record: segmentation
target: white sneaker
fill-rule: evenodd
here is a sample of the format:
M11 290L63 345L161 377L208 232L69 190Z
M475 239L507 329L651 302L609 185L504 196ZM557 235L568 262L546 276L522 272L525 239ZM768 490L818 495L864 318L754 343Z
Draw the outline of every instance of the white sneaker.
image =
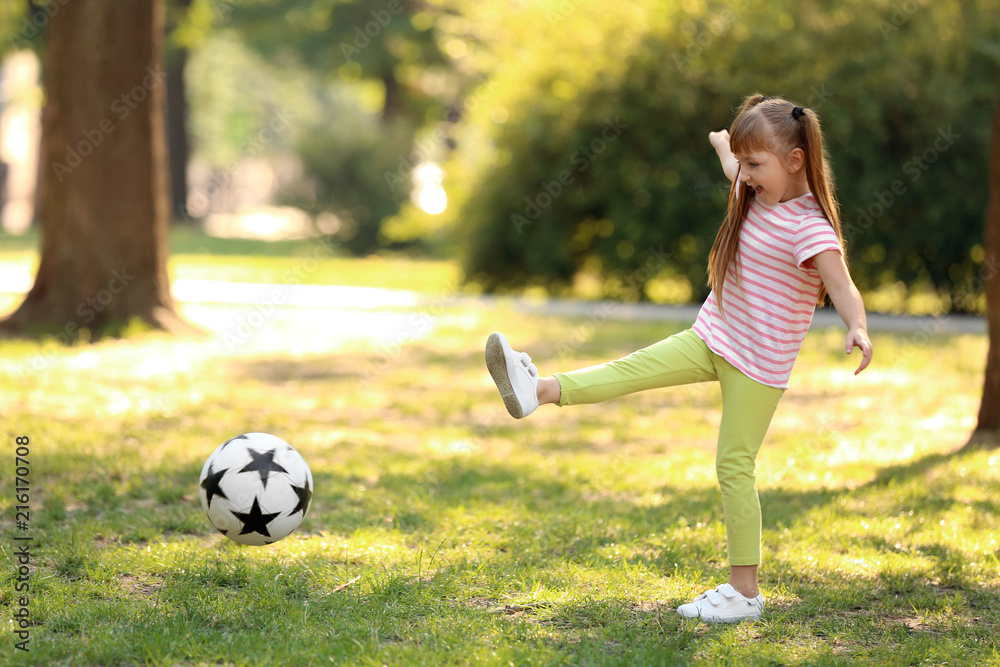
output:
M486 363L489 371L500 392L501 396L508 411L514 418L523 418L535 410L539 405L537 395L538 371L527 353L513 351L504 336L499 333L492 333L488 339L485 350Z
M754 620L759 619L763 611L764 599L760 593L755 598L748 598L739 593L731 584L726 583L697 597L693 602L681 605L677 608L677 612L683 617L690 618L697 618L710 623L730 623L749 619Z

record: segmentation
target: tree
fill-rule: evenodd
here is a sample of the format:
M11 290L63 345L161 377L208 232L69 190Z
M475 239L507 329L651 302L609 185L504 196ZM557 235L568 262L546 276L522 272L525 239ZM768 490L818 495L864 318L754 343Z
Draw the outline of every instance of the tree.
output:
M102 334L137 318L155 327L176 330L187 328L174 311L166 269L168 210L168 177L163 113L165 86L163 64L164 0L77 0L64 4L48 23L43 80L47 98L42 112L41 235L41 258L34 284L21 306L1 325L5 330L23 333L57 328L61 339L74 340L82 328Z
M290 187L281 198L315 216L332 212L341 223L333 238L343 250L362 255L387 247L412 245L413 240L394 240L383 234L384 227L410 198L412 168L424 161L443 161L454 145L447 136L456 110L475 79L468 56L482 31L460 15L464 2L406 0L243 0L232 5L230 25L241 34L247 44L271 62L302 65L321 82L315 99L329 111L326 118L302 123L295 151L302 160L305 188ZM344 104L364 90L365 105Z
M429 109L439 107L443 116L443 103L426 90L421 78L430 70L451 81L441 87L457 87L459 75L451 65L451 58L439 49L436 21L449 12L438 3L426 3L409 0L349 0L338 2L322 0L245 0L232 5L232 23L244 36L248 44L269 58L296 57L318 71L335 73L350 80L380 81L383 87L384 97L381 118L387 126L401 119L422 121Z
M1000 276L995 269L1000 253L1000 101L999 99L993 121L990 160L990 175L989 179L990 197L986 214L984 242L987 272L984 276L984 290L987 302L987 315L989 335L989 347L983 393L976 429L969 445L976 446L991 442L993 446L1000 446L1000 377Z
M1000 23L988 20L996 2L922 3L917 13L893 12L886 3L845 0L834 15L825 3L785 0L769 3L683 3L670 0L639 0L610 15L600 3L518 3L518 11L504 11L493 3L467 3L467 20L482 29L484 48L475 50L473 63L491 65L488 83L471 97L454 135L459 147L443 166L449 207L435 218L407 206L388 229L453 238L464 257L465 277L487 291L543 286L553 294L576 289L608 298L697 301L708 295L703 269L724 209L728 184L706 139L709 131L730 125L733 106L753 90L786 96L821 116L837 186L853 278L863 293L902 283L908 289L895 302L879 297L877 309L981 312L981 300L975 290L987 197L982 181L997 78ZM667 257L654 272L644 265L653 249Z
M185 82L185 70L189 55L189 49L184 44L171 44L166 59L166 124L170 174L171 220L178 219L189 220L187 213L187 165L190 152L188 139L187 120L188 109ZM167 37L168 43L179 23L185 20L191 4L191 0L174 0L170 6L170 19L167 26Z

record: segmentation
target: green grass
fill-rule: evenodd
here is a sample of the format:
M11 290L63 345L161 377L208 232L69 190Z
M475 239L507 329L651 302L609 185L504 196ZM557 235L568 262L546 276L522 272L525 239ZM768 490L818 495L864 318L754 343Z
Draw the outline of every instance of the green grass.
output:
M481 346L490 332L501 328L538 362L543 375L614 358L684 328L684 323L641 324L524 316L503 308L466 308L358 315L289 308L272 317L242 344L171 339L157 334L70 348L27 342L0 342L0 404L7 457L1 462L0 607L14 609L14 437L29 436L33 551L31 651L24 664L279 665L348 664L821 665L1000 664L1000 451L956 453L974 426L986 348L984 336L934 337L873 333L876 355L872 368L855 378L856 355L844 359L840 330L812 331L758 459L758 482L764 514L762 585L769 609L762 621L721 627L679 619L674 607L726 579L725 533L713 462L720 401L716 385L697 385L640 393L601 405L541 409L524 422L509 419L483 366ZM311 465L316 489L313 508L299 532L268 548L240 547L213 531L199 505L197 479L205 458L222 441L247 430L275 433L293 443ZM216 333L231 332L246 314L238 309L189 305L183 315ZM10 626L1 624L0 663L16 660Z
M168 270L171 279L205 279L260 283L293 284L347 285L434 292L457 289L461 280L461 272L453 262L406 257L401 254L374 255L360 259L341 255L338 249L316 240L265 241L259 240L213 238L187 226L173 226L170 233L170 252ZM34 231L20 237L0 233L0 276L4 270L33 274L37 266L38 233ZM0 303L0 311L15 305L12 297Z

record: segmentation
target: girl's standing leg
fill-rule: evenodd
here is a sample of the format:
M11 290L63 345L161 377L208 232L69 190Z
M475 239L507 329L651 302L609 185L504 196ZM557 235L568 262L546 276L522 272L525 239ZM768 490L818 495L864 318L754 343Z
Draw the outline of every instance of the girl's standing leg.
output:
M755 460L783 391L754 381L717 354L715 360L722 392L723 406L716 460L717 475L724 503L730 570L730 584L745 597L752 598L758 594L757 570L761 560L761 515L758 495L755 486Z

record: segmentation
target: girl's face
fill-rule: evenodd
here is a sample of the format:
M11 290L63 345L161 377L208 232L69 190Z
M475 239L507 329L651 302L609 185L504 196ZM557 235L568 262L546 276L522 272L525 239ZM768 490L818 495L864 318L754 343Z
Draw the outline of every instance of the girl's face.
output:
M804 152L797 147L789 155L786 161L781 160L777 155L768 151L758 151L735 154L740 166L740 181L754 192L757 199L766 205L771 206L806 194L808 190L803 167Z

